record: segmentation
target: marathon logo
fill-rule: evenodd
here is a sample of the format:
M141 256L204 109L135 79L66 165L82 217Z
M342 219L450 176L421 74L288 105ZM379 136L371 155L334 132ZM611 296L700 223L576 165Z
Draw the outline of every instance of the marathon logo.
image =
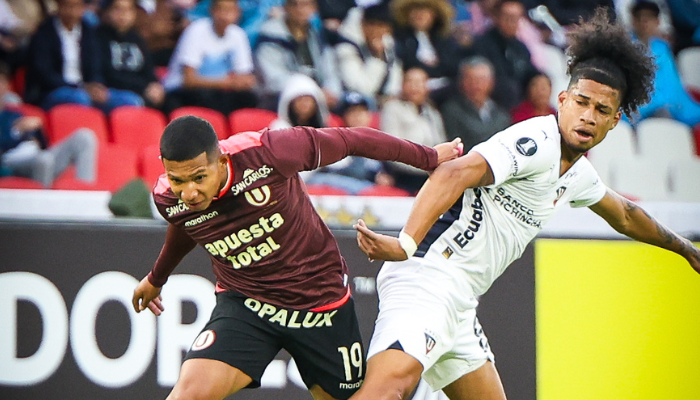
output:
M205 249L215 256L223 257L227 259L231 262L234 269L240 269L260 260L281 248L269 234L270 234L280 227L285 222L281 214L275 213L270 218L262 217L254 224L247 228L242 229L223 238L204 245ZM261 238L267 234L268 235L263 242L256 245L251 245L245 248L244 251L234 255L227 255L230 251L235 250L257 239Z
M177 205L168 207L166 208L166 212L168 216L169 217L173 217L172 216L181 212L189 210L189 207L181 200L179 200Z
M542 224L541 220L534 218L534 210L528 207L518 200L514 198L501 187L497 188L497 194L494 195L494 201L517 220L526 224L540 229L542 228Z
M339 389L358 389L362 384L364 380L363 381L362 379L357 382L353 383L345 383L343 382L339 383Z
M265 165L264 165L256 171L249 169L245 170L243 174L243 179L239 182L232 186L231 190L233 195L237 195L242 192L246 189L251 185L260 179L267 178L274 169Z
M294 329L303 328L317 328L326 326L331 327L333 318L338 310L334 310L327 312L320 313L308 311L289 310L259 301L251 298L247 298L244 303L247 308L254 312L261 318L271 323L276 323L281 326Z
M460 248L464 248L470 241L474 239L476 234L479 230L484 217L483 216L483 203L481 199L481 190L477 188L474 190L475 198L471 206L473 211L469 225L464 232L460 232L452 239ZM448 254L445 258L449 258Z
M209 220L219 215L218 211L213 211L209 213L201 215L199 217L185 222L185 227L189 227L197 225L201 223Z

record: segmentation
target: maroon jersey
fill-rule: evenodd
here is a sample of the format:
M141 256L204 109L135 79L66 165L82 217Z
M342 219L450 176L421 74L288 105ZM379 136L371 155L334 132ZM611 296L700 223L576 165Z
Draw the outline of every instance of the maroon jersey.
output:
M162 175L154 189L154 199L159 211L170 224L164 247L149 277L152 284L162 286L181 258L194 247L194 242L204 247L211 257L218 290L233 290L261 301L289 308L312 309L344 301L349 296L348 271L332 233L315 211L298 172L330 164L350 155L362 156L382 160L403 162L428 171L437 167L437 154L435 150L393 137L369 128L323 128L297 127L283 130L240 133L220 142L222 152L229 155L228 180L219 195L205 211L192 211L173 194L166 176Z

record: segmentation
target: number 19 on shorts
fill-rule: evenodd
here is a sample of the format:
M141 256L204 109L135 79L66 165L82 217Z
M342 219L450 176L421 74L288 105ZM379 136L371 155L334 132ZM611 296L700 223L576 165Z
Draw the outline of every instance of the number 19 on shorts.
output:
M357 374L355 376L358 378L362 377L363 371L363 355L361 343L355 341L350 348L346 347L338 347L338 352L342 355L346 381L353 381L353 370L357 370Z

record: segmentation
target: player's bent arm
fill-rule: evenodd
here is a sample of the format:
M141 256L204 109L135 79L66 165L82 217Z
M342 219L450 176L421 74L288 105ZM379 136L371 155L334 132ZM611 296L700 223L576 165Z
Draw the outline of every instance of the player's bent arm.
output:
M687 240L658 222L645 211L633 202L623 197L609 188L604 197L597 203L589 207L594 212L607 221L610 226L618 232L638 241L646 243L672 251L684 257L696 271L700 274L700 250Z
M399 261L411 256L436 220L454 204L466 189L492 184L494 180L492 170L484 158L478 152L471 152L466 156L441 164L433 173L421 189L415 201L408 220L399 238L376 233L369 229L361 219L354 227L358 232L357 237L358 245L371 260Z
M476 152L470 152L465 156L442 164L434 171L418 193L407 222L403 230L407 234L417 243L421 242L431 227L443 213L449 210L452 206L468 188L472 188L489 185L494 182L493 174L489 165L482 155Z

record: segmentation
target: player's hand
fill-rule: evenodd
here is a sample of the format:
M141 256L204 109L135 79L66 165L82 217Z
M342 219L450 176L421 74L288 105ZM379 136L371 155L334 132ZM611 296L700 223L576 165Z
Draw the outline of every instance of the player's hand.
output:
M146 309L146 308L150 309L152 313L158 316L165 310L161 302L162 299L160 295L161 288L153 286L149 281L147 277L143 278L134 291L132 302L135 311L138 313Z
M358 231L357 236L357 241L360 248L369 258L370 261L378 260L391 261L401 261L407 259L407 255L399 243L398 238L377 233L370 230L362 219L359 219L357 224L352 226Z
M463 143L461 142L461 138L457 138L449 142L442 143L435 146L434 147L438 154L438 165L444 162L449 161L455 159L463 154Z

